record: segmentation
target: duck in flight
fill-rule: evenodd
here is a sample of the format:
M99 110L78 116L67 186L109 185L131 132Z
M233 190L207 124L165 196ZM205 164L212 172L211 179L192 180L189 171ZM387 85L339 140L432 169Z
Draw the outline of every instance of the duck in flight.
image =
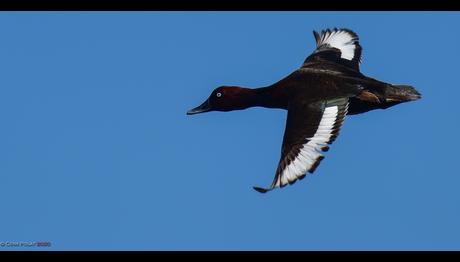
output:
M240 110L253 107L279 108L288 110L286 124L281 151L281 157L272 183L269 188L253 187L259 192L264 193L276 188L292 184L304 178L307 172L313 173L324 157L322 153L327 151L338 135L346 115L354 115L377 109L385 109L400 103L417 100L422 97L414 87L406 85L395 85L383 82L363 75L360 70L362 48L359 43L358 35L349 29L334 29L321 30L321 34L313 31L316 42L316 49L304 62L301 67L279 81L269 86L253 89L235 86L222 86L215 89L206 101L199 106L188 111L187 116L212 111L225 111Z

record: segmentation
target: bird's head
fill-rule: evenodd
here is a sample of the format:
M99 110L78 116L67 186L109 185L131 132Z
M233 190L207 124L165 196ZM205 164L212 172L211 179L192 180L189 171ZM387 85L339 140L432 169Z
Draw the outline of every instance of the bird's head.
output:
M212 91L212 92L206 101L205 101L199 106L187 111L187 115L191 115L201 113L212 111L229 111L247 108L248 100L250 96L250 89L233 86L221 86Z

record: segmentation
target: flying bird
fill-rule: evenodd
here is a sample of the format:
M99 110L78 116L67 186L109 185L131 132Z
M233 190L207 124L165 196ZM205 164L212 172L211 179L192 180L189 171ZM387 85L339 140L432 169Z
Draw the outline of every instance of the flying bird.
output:
M272 183L269 188L253 187L259 192L264 193L276 188L281 188L304 178L307 172L313 173L324 157L323 152L327 151L338 135L346 115L354 115L377 109L385 109L403 102L413 101L421 98L421 94L413 87L408 85L395 85L383 82L363 75L360 70L362 48L357 34L350 29L324 29L320 33L313 31L316 42L316 50L305 59L301 67L279 81L269 86L253 89L236 86L221 86L212 91L208 99L199 106L188 111L187 116L212 111L225 111L240 110L252 107L259 107L284 109L288 111L281 151L281 157Z

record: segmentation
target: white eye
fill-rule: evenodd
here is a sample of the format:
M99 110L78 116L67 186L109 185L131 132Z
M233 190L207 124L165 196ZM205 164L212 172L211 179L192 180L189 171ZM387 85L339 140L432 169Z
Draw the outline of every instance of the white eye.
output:
M216 94L217 97L221 97L223 95L219 92L217 93Z

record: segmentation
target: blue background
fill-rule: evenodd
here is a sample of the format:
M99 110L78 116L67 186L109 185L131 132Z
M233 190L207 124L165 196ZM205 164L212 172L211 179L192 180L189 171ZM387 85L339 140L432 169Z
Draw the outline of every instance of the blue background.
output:
M0 241L51 241L51 248L22 248L27 250L349 250L460 250L460 173L457 168L459 141L459 78L460 13L442 12L76 12L2 12L0 16L0 194L1 203ZM424 95L422 100L347 118L339 137L316 172L295 185L263 195L253 191L252 186L269 186L279 159L286 114L284 110L257 108L227 113L216 112L187 117L185 111L200 104L219 85L264 86L279 80L297 68L316 47L312 31L329 27L348 27L359 34L363 48L362 72L378 79L397 84L412 84ZM21 248L4 247L0 250L17 250Z

